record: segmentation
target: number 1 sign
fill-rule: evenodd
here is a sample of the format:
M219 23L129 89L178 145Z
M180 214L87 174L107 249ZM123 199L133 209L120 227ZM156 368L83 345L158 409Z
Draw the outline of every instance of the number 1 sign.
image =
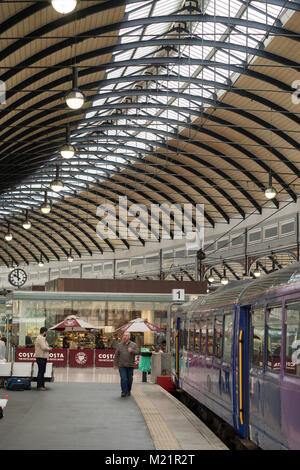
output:
M172 289L172 300L175 301L184 301L185 299L185 290L183 289Z

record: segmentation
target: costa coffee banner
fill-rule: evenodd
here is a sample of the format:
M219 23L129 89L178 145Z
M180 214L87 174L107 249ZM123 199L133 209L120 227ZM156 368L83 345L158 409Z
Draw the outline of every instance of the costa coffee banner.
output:
M67 367L67 350L62 348L53 348L49 354L48 362L53 363L53 366L59 367L59 366L63 367ZM16 348L15 355L15 362L35 362L35 348Z
M53 366L60 367L66 367L67 365L67 349L59 348L54 348L50 351L48 361L49 362L53 363Z
M95 351L95 367L113 367L113 362L115 351L114 349L105 349L101 350L99 349ZM139 356L135 356L135 368L137 368L139 364Z
M34 353L35 355L35 349L33 348L16 348L15 353L15 362L35 362L35 358Z
M69 367L93 367L94 363L94 350L90 349L78 350L69 349Z
M95 367L113 367L113 360L115 352L115 350L113 349L107 349L101 350L97 349L95 352Z

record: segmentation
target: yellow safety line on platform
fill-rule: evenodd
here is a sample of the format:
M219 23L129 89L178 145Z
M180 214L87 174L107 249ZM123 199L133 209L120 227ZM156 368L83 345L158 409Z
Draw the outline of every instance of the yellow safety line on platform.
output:
M201 438L201 442L207 442L207 450L228 450L228 448L199 418L183 404L178 400L162 388L161 390L168 398L170 400L174 403L179 413L182 413L195 428L195 429L199 434L199 438Z
M155 406L145 395L139 388L136 384L133 391L132 389L132 395L134 398L142 413L147 425L156 450L182 450L182 448L177 440L171 431Z

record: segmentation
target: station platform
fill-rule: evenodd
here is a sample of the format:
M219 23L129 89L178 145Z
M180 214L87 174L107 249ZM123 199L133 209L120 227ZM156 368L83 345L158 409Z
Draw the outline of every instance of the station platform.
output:
M226 446L189 410L180 402L166 391L156 384L142 382L142 375L140 371L135 371L131 397L121 398L118 371L111 369L67 369L57 368L55 372L55 382L48 384L49 391L37 391L34 383L31 391L15 392L0 389L0 398L8 394L8 403L4 413L4 417L0 422L0 450L208 450L227 450Z

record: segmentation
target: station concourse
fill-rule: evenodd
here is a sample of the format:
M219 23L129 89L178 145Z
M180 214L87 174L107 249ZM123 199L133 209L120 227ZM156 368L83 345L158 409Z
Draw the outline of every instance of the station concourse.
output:
M187 451L250 449L281 450L300 449L300 373L298 344L300 340L300 160L299 0L8 0L0 2L0 407L5 406L0 424L0 450L61 450L178 451L178 456ZM119 380L125 370L112 368L115 354L127 329L138 351L123 366L135 370L132 394L122 401ZM47 346L36 361L37 338ZM21 387L31 381L31 390L9 390L10 384ZM49 391L42 385L43 373L49 382Z

